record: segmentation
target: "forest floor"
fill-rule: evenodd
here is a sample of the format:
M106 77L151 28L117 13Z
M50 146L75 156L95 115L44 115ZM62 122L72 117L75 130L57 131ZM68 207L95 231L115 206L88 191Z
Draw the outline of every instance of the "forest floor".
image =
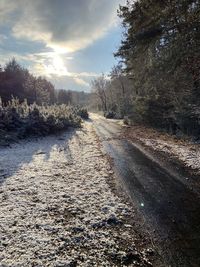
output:
M135 210L127 200L115 192L114 174L108 159L103 150L91 122L84 122L83 128L66 132L60 135L48 137L30 141L24 141L0 149L0 266L4 267L33 266L55 266L59 267L88 266L152 266L154 254L149 237L142 233L142 228L138 231L134 226L136 219Z

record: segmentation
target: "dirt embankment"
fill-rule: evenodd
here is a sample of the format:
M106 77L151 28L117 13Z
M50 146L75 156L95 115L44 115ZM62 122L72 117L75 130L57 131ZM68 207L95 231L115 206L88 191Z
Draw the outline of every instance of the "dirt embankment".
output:
M134 126L126 127L123 133L125 137L133 141L136 141L147 147L152 149L155 151L163 153L171 160L175 160L184 166L188 170L193 174L198 175L200 174L200 144L196 144L190 141L189 138L178 138L165 133L160 132L154 129L139 125Z

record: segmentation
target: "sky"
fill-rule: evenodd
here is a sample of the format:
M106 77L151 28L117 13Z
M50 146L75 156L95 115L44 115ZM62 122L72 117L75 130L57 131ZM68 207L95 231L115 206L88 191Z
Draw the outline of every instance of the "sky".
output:
M126 0L0 0L0 64L3 65L9 60L14 57L21 65L29 69L31 73L37 76L44 76L54 84L57 89L66 89L82 91L90 91L91 87L91 81L103 73L108 74L112 67L117 61L113 56L120 44L122 30L119 19L117 16L117 10L120 4L124 4Z

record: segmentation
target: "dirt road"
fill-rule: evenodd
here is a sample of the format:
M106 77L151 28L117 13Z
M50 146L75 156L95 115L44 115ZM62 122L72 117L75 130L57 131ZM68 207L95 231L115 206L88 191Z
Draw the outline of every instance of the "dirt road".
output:
M200 202L197 190L191 188L187 177L182 176L171 166L164 163L159 159L124 138L124 128L115 121L105 119L96 115L92 115L90 121L85 122L82 129L72 130L62 134L13 144L9 147L0 149L0 266L8 267L23 266L55 266L59 267L72 266L150 266L200 266L200 215L199 210ZM150 241L152 235L153 241L161 254L166 259L167 263L156 262ZM120 183L122 188L132 200L133 206L120 194L116 193L115 182ZM151 231L149 236L141 232L146 229ZM113 169L107 154L113 158Z
M95 266L152 266L150 262L152 251L147 240L135 231L132 222L134 222L134 210L126 201L115 194L110 185L113 180L113 173L106 155L102 152L102 148L93 126L93 122L85 122L82 129L72 130L57 136L50 136L36 140L24 141L17 144L13 144L8 148L0 148L0 267L7 267L52 266L56 267Z
M103 143L105 151L114 159L114 165L115 171L124 187L134 203L137 203L137 207L142 213L146 220L147 224L151 225L152 232L155 236L155 242L160 244L161 252L168 261L171 266L179 266L183 267L196 266L200 266L200 214L199 210L200 204L200 198L194 188L191 188L188 182L188 177L180 175L180 170L176 171L173 167L168 164L163 163L160 159L146 153L141 147L123 138L123 127L111 120L107 120L97 115L93 115L92 120L100 139Z

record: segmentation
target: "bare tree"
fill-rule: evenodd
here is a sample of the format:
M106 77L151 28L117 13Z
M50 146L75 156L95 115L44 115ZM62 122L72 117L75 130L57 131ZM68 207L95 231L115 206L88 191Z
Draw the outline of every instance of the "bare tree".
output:
M105 113L108 109L107 97L106 90L108 86L109 81L106 78L104 74L101 75L101 76L96 79L92 81L92 85L94 93L96 94L100 101L102 106L102 109Z

